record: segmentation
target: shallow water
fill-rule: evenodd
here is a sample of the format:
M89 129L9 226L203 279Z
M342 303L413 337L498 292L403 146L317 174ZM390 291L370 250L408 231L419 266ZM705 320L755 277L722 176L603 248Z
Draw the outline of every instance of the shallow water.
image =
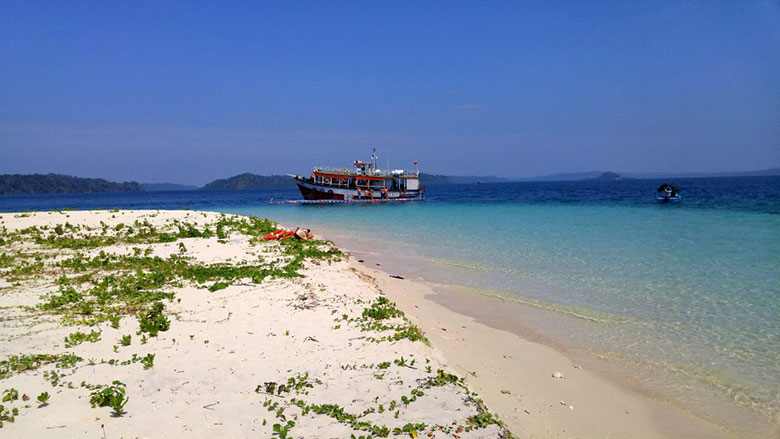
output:
M673 206L654 203L654 189L662 182L653 180L524 183L430 186L427 202L380 205L267 205L267 199L298 198L294 191L197 192L6 197L0 199L0 211L61 208L191 208L266 216L285 224L308 226L364 244L392 257L404 272L439 286L508 298L518 306L538 310L537 315L517 312L558 344L632 366L644 384L673 400L695 402L708 417L720 417L732 407L737 414L746 410L777 426L780 403L780 177L679 179L684 201ZM749 422L749 416L739 416L732 422Z

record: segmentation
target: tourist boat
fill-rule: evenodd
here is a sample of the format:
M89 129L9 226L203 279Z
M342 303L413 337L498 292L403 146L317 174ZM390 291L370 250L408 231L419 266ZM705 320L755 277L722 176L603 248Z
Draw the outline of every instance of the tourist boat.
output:
M670 203L679 202L682 198L679 193L680 189L679 187L668 183L663 183L657 190L657 201L660 203Z
M424 196L424 187L419 184L419 170L409 171L400 169L390 170L382 170L377 168L377 156L373 154L370 161L354 160L352 168L334 168L316 167L308 178L292 174L302 195L305 200L329 200L349 202L354 201L376 202L387 201L403 201L422 200Z

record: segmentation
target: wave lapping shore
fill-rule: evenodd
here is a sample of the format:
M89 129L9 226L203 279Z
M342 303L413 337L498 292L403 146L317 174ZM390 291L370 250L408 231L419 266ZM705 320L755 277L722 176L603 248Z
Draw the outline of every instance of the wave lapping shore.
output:
M276 225L266 220L194 211L59 211L2 215L0 310L3 342L0 346L0 386L3 390L2 433L15 438L68 437L166 437L184 432L190 437L384 437L388 436L486 438L510 437L508 430L446 365L416 325L360 273L349 266L345 256L328 242L291 240L279 243L260 239Z

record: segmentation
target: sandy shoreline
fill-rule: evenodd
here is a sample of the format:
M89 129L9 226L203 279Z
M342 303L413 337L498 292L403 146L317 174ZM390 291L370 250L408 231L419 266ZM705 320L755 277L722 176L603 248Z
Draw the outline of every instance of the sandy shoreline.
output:
M424 284L395 279L376 269L361 267L374 275L381 290L404 309L413 321L417 322L444 356L449 367L467 377L472 388L484 398L489 407L498 413L517 437L627 437L666 438L679 437L699 438L736 437L720 428L612 382L586 366L574 362L565 355L547 346L524 339L509 331L487 326L466 315L457 313L438 303L437 294ZM552 376L558 372L564 377L557 379Z
M405 269L382 255L362 250L355 251L353 265L377 279L380 289L400 305L429 335L434 345L443 352L451 367L466 376L492 409L499 413L515 435L522 437L687 437L714 438L743 437L742 435L688 413L652 397L629 378L616 375L615 370L590 358L571 359L567 353L545 344L548 340L512 319L504 320L492 309L503 302L498 298L473 295L454 291L436 291L424 283L390 277ZM325 236L349 250L352 242L339 234ZM549 377L556 372L562 372L566 386Z
M107 437L164 437L184 430L192 436L343 437L385 433L434 437L502 437L508 434L500 425L487 421L477 398L483 398L490 411L498 414L516 437L729 437L713 426L608 381L551 348L487 326L435 303L435 293L424 284L397 279L346 256L340 260L305 260L301 278L265 278L257 284L247 279L232 279L229 286L209 291L217 283L186 281L163 289L175 292L176 300L166 301L171 318L171 328L141 344L137 317L123 314L118 329L104 321L92 326L63 326L61 316L31 308L58 290L54 282L63 270L41 273L0 283L0 323L4 327L0 361L14 355L71 353L83 358L74 368L59 368L53 362L0 379L0 389L17 388L21 399L3 403L20 411L13 423L5 422L1 431L15 437L82 437L107 433ZM162 258L184 255L194 264L246 265L258 260L290 262L277 243L251 243L249 237L233 231L226 237L183 237L170 242L135 244L118 243L86 250L53 249L26 243L5 243L0 253L43 253L44 268L80 252L92 257L103 251L128 256L136 246ZM39 226L70 223L112 230L119 224L145 219L162 227L169 221L189 222L202 228L220 219L220 214L185 211L90 211L0 215L0 222L9 232L33 225ZM432 346L408 338L392 339L394 329L367 329L361 314L385 294L430 339ZM80 384L109 384L114 378L126 384L129 400L121 417L112 417L110 407L90 408L90 389ZM97 328L101 340L65 348L63 340L77 330L86 333ZM34 398L45 390L52 395L49 404L40 408ZM296 390L271 395L269 384L293 386ZM396 316L380 322L407 328L405 317ZM148 369L134 359L154 354L154 365ZM465 378L465 386L439 379L451 374ZM287 433L274 432L273 423L283 428L293 422ZM117 341L128 334L132 340L127 347ZM50 372L58 372L58 383L52 387ZM338 419L334 406L348 415Z

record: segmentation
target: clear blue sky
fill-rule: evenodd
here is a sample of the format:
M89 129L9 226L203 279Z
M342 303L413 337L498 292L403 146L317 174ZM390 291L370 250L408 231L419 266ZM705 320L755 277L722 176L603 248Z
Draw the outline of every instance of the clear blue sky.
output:
M377 148L383 165L389 155L392 167L408 166L418 158L424 171L453 174L489 174L518 177L583 170L648 171L711 171L759 169L780 165L780 4L777 0L741 1L458 2L454 1L203 2L9 1L0 1L0 173L54 172L122 180L197 184L243 172L265 173L308 172L312 165L343 165Z

